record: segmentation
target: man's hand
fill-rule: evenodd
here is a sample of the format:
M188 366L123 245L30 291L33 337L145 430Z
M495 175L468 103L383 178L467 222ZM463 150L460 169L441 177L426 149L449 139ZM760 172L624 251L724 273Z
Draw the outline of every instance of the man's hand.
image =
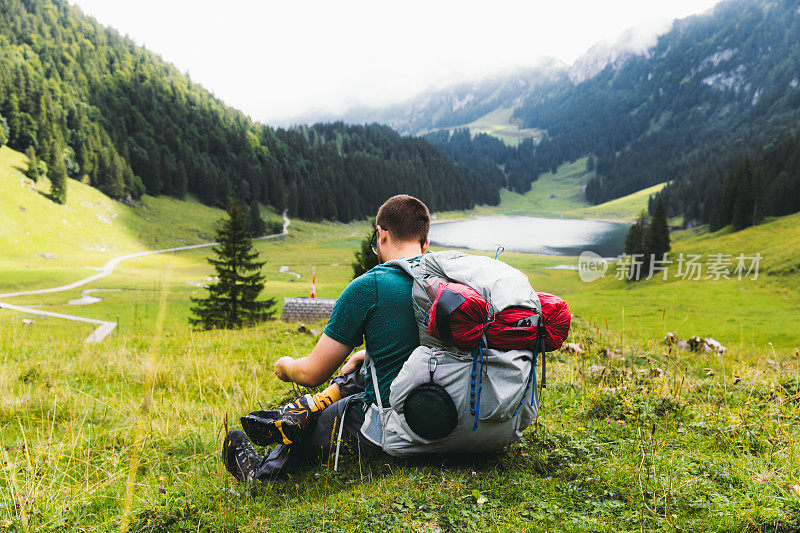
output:
M323 333L316 345L309 356L294 359L288 356L282 357L276 362L274 372L279 379L288 382L294 382L301 386L314 387L320 385L328 380L353 348L335 340Z
M294 362L293 358L289 356L282 357L276 362L274 370L275 375L281 380L285 382L291 382L292 380L289 374L289 370L291 366Z
M353 372L357 370L363 363L365 357L366 351L362 350L352 355L348 361L343 365L341 369L340 374L348 374Z

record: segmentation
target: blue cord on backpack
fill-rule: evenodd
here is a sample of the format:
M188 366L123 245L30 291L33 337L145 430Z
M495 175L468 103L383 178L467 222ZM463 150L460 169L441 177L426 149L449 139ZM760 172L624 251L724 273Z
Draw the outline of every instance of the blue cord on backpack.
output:
M477 351L473 353L473 358L471 374L470 387L470 404L471 414L475 415L475 392L476 382L477 360Z
M475 409L474 412L474 420L473 431L477 431L480 412L480 400L482 388L482 382L485 369L485 360L484 353L480 344L473 355L473 361L476 362L478 353L480 356L480 372L478 384L478 389ZM475 364L472 365L475 367Z
M537 332L537 338L534 346L533 359L530 372L526 383L526 387L521 399L512 416L516 416L524 401L534 377L541 345L543 344L545 332L543 327L540 325ZM531 395L531 406L533 406L535 402L535 389ZM542 351L543 365L545 356L544 351Z
M480 413L480 400L482 389L482 382L486 364L485 357L482 347L480 343L473 353L473 360L470 387L470 402L471 412L474 416L473 432L477 430ZM480 370L477 369L480 356ZM476 376L477 378L477 395L476 392Z

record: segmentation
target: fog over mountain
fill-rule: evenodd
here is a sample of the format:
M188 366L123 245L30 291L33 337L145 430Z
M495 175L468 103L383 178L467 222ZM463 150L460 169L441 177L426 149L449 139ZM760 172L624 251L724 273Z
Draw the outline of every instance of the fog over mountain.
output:
M500 107L515 108L526 100L542 97L554 82L569 80L578 83L594 77L609 64L620 64L633 55L647 54L659 37L670 30L675 21L655 20L631 27L615 38L597 42L580 56L571 66L554 57L535 57L529 62L532 66L504 71L442 87L431 88L406 101L397 104L379 107L355 106L345 112L313 111L276 123L283 126L298 124L341 120L351 123L366 123L377 122L389 125L402 134L420 134L437 129L464 125Z
M405 104L380 110L347 113L349 120L385 122L403 133L420 133L503 120L506 126L529 132L535 143L517 147L513 157L534 173L519 173L517 179L506 176L512 189L523 193L537 174L586 155L594 155L596 176L587 184L586 199L597 204L664 181L673 182L663 195L670 198L669 215L684 215L684 223L710 222L718 216L724 186L745 158L763 162L766 182L754 186L769 197L786 195L773 188L773 178L800 166L792 162L793 139L800 119L800 10L795 0L726 0L707 12L665 25L631 29L612 42L597 43L569 67L552 61L541 67L423 94ZM428 140L468 161L471 151L488 156L487 140L482 139L470 149L459 135L457 151L445 137L428 135ZM781 178L780 191L793 191L793 181ZM770 208L765 202L766 212L784 213L793 207ZM506 167L503 158L494 157L496 164ZM489 126L474 130L492 132Z

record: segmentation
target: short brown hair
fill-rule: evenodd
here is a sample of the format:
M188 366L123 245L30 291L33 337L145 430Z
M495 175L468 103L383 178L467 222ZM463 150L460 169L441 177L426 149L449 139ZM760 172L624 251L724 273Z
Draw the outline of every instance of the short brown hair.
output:
M403 242L418 242L423 245L427 239L430 226L430 215L427 206L417 198L407 195L397 195L390 198L379 208L375 223L391 233L394 239Z

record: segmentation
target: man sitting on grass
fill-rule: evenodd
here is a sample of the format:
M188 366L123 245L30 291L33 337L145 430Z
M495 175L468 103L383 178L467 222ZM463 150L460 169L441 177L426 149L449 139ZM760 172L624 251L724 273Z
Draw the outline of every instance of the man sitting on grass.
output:
M319 394L303 396L282 407L266 411L255 411L241 418L244 431L235 428L226 435L223 447L223 460L229 472L242 482L265 478L297 467L307 458L330 454L343 419L343 434L350 445L369 452L380 451L379 447L364 437L360 431L369 404L377 403L371 379L364 380L358 372L365 358L363 349L351 357L326 389ZM388 404L391 384L410 355L419 345L419 334L411 300L412 280L400 267L380 264L350 283L341 294L319 341L308 356L297 359L282 357L276 363L274 372L280 380L310 387L318 386L328 380L353 349L363 343L378 373L378 385L384 405ZM430 214L424 203L409 195L398 195L387 200L379 209L372 243L380 263L396 259L420 257L429 247ZM252 443L263 446L280 443L268 456L261 456L254 448Z

